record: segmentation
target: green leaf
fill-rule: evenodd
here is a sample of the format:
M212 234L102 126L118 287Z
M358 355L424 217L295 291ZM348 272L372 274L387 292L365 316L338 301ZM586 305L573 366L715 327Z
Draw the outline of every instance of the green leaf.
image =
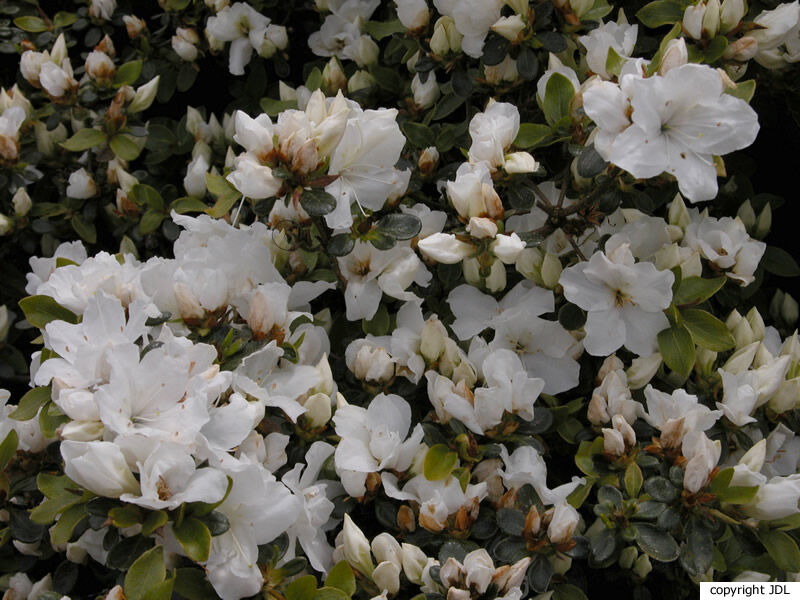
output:
M560 73L554 72L550 77L547 82L545 94L543 101L543 109L546 120L549 124L554 125L563 118L568 116L570 104L575 92L573 85L568 78Z
M219 511L212 511L200 519L208 528L213 538L224 533L230 529L230 523L225 514Z
M732 90L726 87L724 91L730 95L744 100L749 103L753 98L756 88L756 81L753 79L749 80L737 82L736 88Z
M391 325L390 317L387 309L385 305L381 303L372 319L362 319L362 329L365 334L370 334L376 336L381 336L387 334Z
M47 387L37 387L30 390L21 398L17 406L8 416L13 419L20 421L26 421L35 417L40 409L51 397L51 389L48 385Z
M317 590L313 600L350 600L350 596L343 591L337 588L325 586Z
M732 504L745 504L751 502L758 491L759 486L728 486L718 497L721 501Z
M164 213L156 210L150 209L143 214L139 224L139 233L142 235L146 235L156 230L160 225L166 216Z
M154 187L144 184L136 184L131 189L133 201L140 206L146 206L154 210L163 211L164 209L164 201L160 193Z
M141 60L135 60L124 64L119 67L116 72L113 79L113 85L117 87L124 85L130 85L134 84L141 74L143 64Z
M218 597L202 570L197 568L180 568L175 571L175 592L187 600L218 600Z
M70 151L79 152L98 146L106 142L107 138L107 134L103 131L91 128L85 128L80 130L71 137L65 141L60 143L60 146Z
M702 54L703 62L711 64L717 61L723 54L728 45L728 40L726 36L722 35L718 35L710 41L708 45L704 50Z
M707 300L723 287L727 280L727 277L719 277L711 279L705 279L701 277L691 276L681 280L673 297L673 303L678 306L698 304Z
M575 585L571 584L560 584L555 586L554 587L553 594L550 600L587 600L587 597L581 589Z
M608 50L605 66L607 72L616 76L619 76L622 68L626 62L627 59L619 55L612 45Z
M348 596L352 596L356 590L356 583L353 571L349 564L344 559L335 565L331 570L325 580L325 586L330 587L337 588L345 592Z
M46 23L42 18L34 16L24 16L14 19L14 24L24 31L31 33L38 33L47 31L49 28Z
M431 481L439 481L447 478L456 466L458 462L458 456L456 452L450 450L448 446L444 444L436 444L429 449L425 457L423 470L425 478Z
M577 165L578 174L582 177L587 178L591 178L603 172L610 164L602 158L592 143L584 149L578 157Z
M667 533L653 525L641 523L634 524L637 533L636 542L640 549L652 558L661 562L670 562L676 560L679 554L679 548L677 543L673 537Z
M206 209L206 213L215 218L219 218L225 215L242 196L240 192L223 176L211 173L206 173L206 184L208 189L211 194L217 197L217 201L213 206Z
M626 468L624 476L624 483L627 494L631 498L636 498L643 485L643 475L640 467L634 462L630 462Z
M60 546L67 543L71 539L73 531L77 524L86 517L87 513L86 503L79 503L65 509L51 531L50 536L51 543L55 546Z
M170 211L174 210L177 214L184 214L192 212L205 212L209 207L203 201L198 198L188 197L182 197L173 201L170 205Z
M141 151L139 147L130 135L126 134L118 134L110 139L110 147L116 156L127 161L131 161L137 158Z
M515 536L521 536L525 525L525 515L519 510L511 508L500 508L496 514L496 521L498 526L504 533Z
M211 547L211 534L208 527L198 519L193 517L185 517L179 526L174 526L173 531L176 537L185 551L188 557L196 562L205 562L208 558Z
M306 80L306 87L312 92L321 87L322 81L322 73L318 67L314 67Z
M385 216L378 221L378 229L383 231L391 235L398 240L408 240L413 238L420 233L422 224L420 219L415 215L403 213L393 213Z
M285 110L297 109L297 100L282 101L264 97L260 101L260 107L265 113L271 117L275 117Z
M18 435L14 429L11 429L4 439L2 443L0 443L0 473L4 470L11 458L15 456L18 444Z
M434 132L426 125L412 121L406 121L401 124L401 130L411 144L419 148L426 148L435 144L436 138Z
M433 120L440 120L450 115L464 103L465 99L455 94L449 94L440 99L435 108L433 114Z
M54 26L58 28L63 28L73 24L78 20L78 16L76 14L63 11L59 11L54 15L53 22Z
M495 33L491 33L484 44L483 49L483 53L481 59L484 64L488 66L494 66L500 64L508 54L510 47L510 41L507 39Z
M535 80L538 74L539 68L538 60L534 52L531 48L525 46L521 49L517 59L517 69L520 75L525 79L529 81Z
M685 530L686 543L681 546L680 553L680 561L682 565L690 575L695 576L705 573L711 566L714 556L714 545L713 538L710 531L705 527L699 525L696 519L691 518Z
M146 591L142 597L142 600L170 600L172 596L173 587L175 583L175 578L170 578L170 579L163 581L152 586Z
M96 243L96 229L94 223L88 222L80 215L75 214L71 219L70 223L74 231L86 242L92 244Z
M762 258L760 265L768 272L781 277L795 277L800 275L800 267L793 257L789 253L782 249L774 246L768 246Z
M140 509L134 505L125 505L113 508L109 511L108 515L115 527L122 528L130 527L142 522L142 514Z
M659 350L666 364L675 372L684 377L688 377L695 362L695 346L691 335L687 329L681 325L673 325L673 326L658 333L657 337Z
M158 510L149 513L145 518L142 524L142 535L147 536L151 535L154 531L168 522L168 516L166 512L162 510Z
M166 575L163 546L158 545L141 554L131 566L124 578L123 588L127 600L142 600L146 591L156 584L164 582Z
M58 427L65 423L70 421L70 418L64 415L55 403L49 400L40 411L38 420L40 428L45 437L55 437Z
M310 188L304 190L300 198L300 202L302 206L310 216L322 216L328 214L334 210L337 204L335 197L321 188Z
M660 476L655 476L647 479L644 484L644 491L648 494L656 501L668 503L678 499L679 491L667 478Z
M40 295L26 297L19 301L19 305L25 315L27 321L32 325L40 329L44 329L45 325L51 321L56 320L62 320L75 325L78 321L78 317L71 311L58 304L51 296Z
M617 541L616 530L607 528L600 531L600 533L590 538L590 547L593 558L598 562L602 562L610 558L616 549L617 545Z
M553 133L550 126L536 123L521 123L519 132L513 144L518 148L525 149L534 147L540 143Z
M362 31L368 34L377 41L378 41L395 33L402 33L406 31L406 29L399 19L386 22L384 21L367 21L363 23L361 27Z
M724 323L706 311L698 309L687 309L680 311L684 326L688 329L695 343L699 346L717 352L722 352L735 347L735 341L727 327Z
M657 0L646 5L636 13L636 17L648 28L655 28L667 24L672 24L682 20L687 4L678 0Z
M316 578L312 575L306 575L293 580L287 587L285 593L286 600L313 600L317 590L316 583Z
M795 540L790 535L785 532L777 530L772 530L759 533L759 538L769 554L779 568L785 571L794 573L800 571L800 551Z
M355 244L355 241L349 233L340 233L334 235L331 237L327 246L327 251L331 256L340 257L348 255L353 249Z

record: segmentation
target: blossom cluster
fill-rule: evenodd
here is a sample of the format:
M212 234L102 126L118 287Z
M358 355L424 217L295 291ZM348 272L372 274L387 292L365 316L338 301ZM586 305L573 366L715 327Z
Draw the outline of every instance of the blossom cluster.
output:
M686 596L703 580L777 581L800 578L800 344L797 303L785 287L800 267L769 235L783 199L755 191L743 152L762 134L758 95L793 90L800 50L800 2L767 8L737 0L655 0L635 11L600 0L299 0L295 2L160 0L156 3L68 2L57 14L22 0L0 6L0 59L12 59L13 73L0 89L0 311L0 584L5 600L210 598L515 600L589 597L622 582L641 598L667 586Z

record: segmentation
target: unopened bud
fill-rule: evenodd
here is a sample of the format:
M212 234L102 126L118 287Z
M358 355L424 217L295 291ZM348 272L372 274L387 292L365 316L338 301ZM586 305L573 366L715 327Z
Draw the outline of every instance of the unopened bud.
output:
M347 89L348 93L353 93L363 89L367 89L373 87L375 84L375 80L369 72L365 70L358 70L348 79Z
M125 24L127 34L130 39L134 39L140 35L146 28L146 23L144 20L133 15L126 15L121 18Z
M728 359L721 369L734 374L739 374L749 369L756 355L760 342L755 342L738 349Z
M408 505L403 505L398 509L397 518L397 525L402 531L413 532L416 530L416 521L413 510Z
M349 564L360 572L365 575L370 576L375 568L373 564L369 543L362 531L350 518L349 514L345 513L343 525L343 548L345 559Z
M372 580L378 588L391 594L395 594L399 591L400 585L400 568L393 562L386 561L379 563L372 573Z
M684 229L686 228L691 221L688 211L681 195L677 193L669 207L668 216L668 222L672 225L676 225Z
M662 356L658 353L654 353L649 356L635 358L626 372L628 387L632 390L641 389L655 376L662 362Z
M431 319L426 321L421 332L420 343L420 354L430 363L435 362L441 356L445 349L446 340L448 339L448 334L442 323L437 319Z
M625 445L622 434L617 430L609 428L603 428L602 432L604 439L604 453L611 456L618 457L625 453Z
M692 6L688 6L685 10L682 22L684 32L692 38L698 40L702 39L703 27L703 22L706 10L706 3L701 1L697 4Z
M679 38L670 40L667 45L658 71L660 76L673 69L684 65L688 63L688 50L684 38Z
M636 560L633 567L633 571L640 577L644 579L651 572L653 568L648 555L642 553Z
M754 305L748 312L745 317L745 318L750 326L754 340L763 340L765 333L765 324L757 308Z
M758 239L762 239L769 233L772 223L772 213L771 206L768 202L759 214L753 237Z
M630 569L633 565L638 555L638 552L636 548L632 546L628 546L621 552L618 560L618 564L625 569Z
M143 111L150 107L155 99L157 94L160 76L157 76L137 89L134 97L127 109L128 113L135 113Z
M544 286L549 289L555 288L560 278L563 268L560 259L555 255L547 252L544 257L541 269L541 276Z
M420 172L424 175L428 175L434 171L439 161L439 153L435 146L431 146L424 149L420 154L418 161L418 165Z
M702 22L702 32L705 37L709 39L713 39L719 31L720 25L720 5L719 0L708 0L706 10Z
M418 585L422 583L422 574L428 559L424 552L417 546L404 542L401 546L401 558L403 571L410 582Z
M491 30L512 42L516 41L519 37L521 32L526 28L526 24L522 17L518 14L513 14L515 15L500 18L491 26Z
M737 211L737 215L744 225L748 232L751 232L755 226L757 218L755 212L749 199L742 203Z
M32 207L32 200L24 187L19 187L12 198L12 202L16 216L21 217L26 215Z
M720 33L725 34L737 27L746 13L746 9L744 0L723 0L720 11Z
M345 90L347 86L347 77L342 69L338 59L333 56L324 67L322 75L322 84L328 95L334 95L340 90Z
M332 414L331 401L328 395L321 393L312 394L305 402L304 407L306 411L303 415L310 425L315 428L324 427L329 421Z
M438 19L434 26L434 31L430 43L430 47L433 54L441 56L445 55L449 52L458 52L461 48L462 34L456 29L454 18L447 16L443 16Z

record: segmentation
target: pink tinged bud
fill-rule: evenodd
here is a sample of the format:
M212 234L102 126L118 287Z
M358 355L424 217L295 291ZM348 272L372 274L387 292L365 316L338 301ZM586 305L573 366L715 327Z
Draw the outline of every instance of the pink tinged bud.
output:
M558 544L568 542L572 537L580 518L576 510L565 502L555 508L552 519L548 528L548 537L552 543Z
M625 450L625 444L621 433L612 428L603 428L602 431L604 438L604 453L613 456L618 457L624 454Z
M732 43L726 48L723 54L723 58L731 60L735 60L741 62L745 62L753 58L758 51L758 43L755 38L748 36L744 36ZM755 215L753 215L754 219L755 222Z

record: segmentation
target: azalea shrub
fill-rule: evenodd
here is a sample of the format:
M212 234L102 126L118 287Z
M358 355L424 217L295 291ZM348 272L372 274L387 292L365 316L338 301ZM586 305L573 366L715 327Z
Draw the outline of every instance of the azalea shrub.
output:
M603 0L157 0L5 0L0 6L0 585L4 600L124 599L421 600L582 600L612 589L634 600L695 598L701 581L796 581L800 576L800 341L792 282L800 268L771 230L787 220L782 192L757 177L764 122L790 131L800 120L800 3L765 0L610 2Z

